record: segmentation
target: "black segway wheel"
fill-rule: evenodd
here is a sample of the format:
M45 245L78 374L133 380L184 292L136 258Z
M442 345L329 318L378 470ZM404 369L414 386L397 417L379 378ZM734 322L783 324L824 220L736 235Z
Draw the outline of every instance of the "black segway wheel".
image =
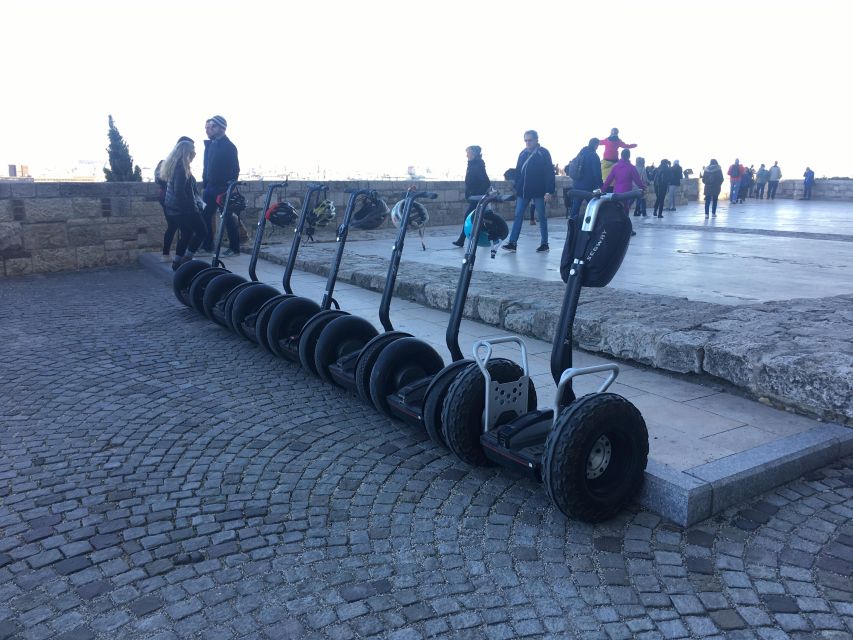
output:
M244 287L234 298L230 308L230 324L235 332L244 339L249 339L244 324L249 317L257 313L262 306L269 300L279 295L279 291L273 286L254 282L253 286Z
M380 334L367 343L360 353L356 364L355 379L358 396L367 404L373 404L370 395L370 376L373 368L380 354L389 345L400 338L413 337L408 333L397 330Z
M214 307L218 304L223 303L226 296L232 289L245 281L244 277L231 273L225 273L217 276L210 281L206 287L202 300L202 304L205 316L212 321L222 326L226 326L224 320L213 314Z
M391 413L387 398L409 384L423 378L433 376L443 368L444 364L441 357L432 346L422 340L413 337L398 339L384 349L377 360L371 372L369 388L373 405L382 414L391 417Z
M196 275L210 267L208 263L198 260L192 260L180 266L175 272L173 276L173 291L177 299L186 306L192 307L189 292L192 281Z
M317 375L322 379L332 384L336 384L329 372L328 367L343 357L363 349L368 342L378 335L378 330L368 321L358 316L349 315L335 318L324 327L317 342L314 352L314 364Z
M485 379L477 364L471 364L458 375L448 390L442 408L442 435L449 449L462 461L475 466L485 466L491 464L482 449L480 438L483 432L483 414L485 406ZM523 375L522 367L513 361L502 358L492 358L486 366L493 381L503 383L512 382ZM528 394L528 412L537 409L537 399L534 383L530 380ZM514 415L498 416L497 425L513 419Z
M231 321L231 310L232 312L234 302L239 294L244 290L257 284L257 282L249 281L245 280L231 289L223 299L221 303L223 316L225 325L229 330L234 331L233 325Z
M203 299L206 289L210 282L219 275L229 273L227 270L216 267L210 267L199 272L193 279L189 289L189 298L192 308L202 315L206 315L204 310Z
M282 348L281 342L287 340L296 340L306 322L321 310L318 303L303 297L294 296L280 302L272 312L267 328L267 340L273 353L279 357L298 362L298 355L287 349Z
M639 410L625 398L613 393L594 393L582 397L561 411L554 427L547 439L543 456L543 481L547 492L558 509L568 517L588 522L604 521L614 516L636 496L642 486L648 455L648 434L645 422Z
M314 374L317 374L315 363L315 354L317 345L321 334L328 324L339 317L348 316L348 313L340 310L326 310L317 314L308 320L300 333L298 349L299 355L299 361L304 369Z
M444 400L450 387L460 373L474 362L470 358L458 361L452 362L442 369L432 380L425 394L423 417L425 427L430 438L434 443L447 448L441 429L441 413Z
M269 322L273 312L280 302L288 298L295 297L291 294L282 294L272 298L262 305L254 318L255 326L254 340L268 352L273 353L267 337L267 333Z

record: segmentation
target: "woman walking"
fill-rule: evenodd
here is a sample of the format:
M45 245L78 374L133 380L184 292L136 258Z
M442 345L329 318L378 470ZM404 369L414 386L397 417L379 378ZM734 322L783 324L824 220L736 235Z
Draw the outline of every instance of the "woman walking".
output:
M206 230L199 205L201 199L198 193L195 180L191 173L190 164L195 156L194 142L188 138L182 138L163 162L160 172L161 179L166 183L165 203L166 215L175 218L181 233L178 241L172 266L173 270L177 270L180 265L192 258L205 236Z
M472 196L486 194L491 185L482 156L481 146L473 145L466 148L466 155L468 160L465 178L465 196L466 200ZM470 213L476 208L476 203L469 202L467 209L463 218L463 228L465 220ZM465 242L465 235L463 230L458 239L452 243L458 247L463 247Z
M709 218L709 210L715 218L718 200L724 180L722 169L716 159L711 159L709 165L704 168L700 177L704 185L705 207L705 217Z

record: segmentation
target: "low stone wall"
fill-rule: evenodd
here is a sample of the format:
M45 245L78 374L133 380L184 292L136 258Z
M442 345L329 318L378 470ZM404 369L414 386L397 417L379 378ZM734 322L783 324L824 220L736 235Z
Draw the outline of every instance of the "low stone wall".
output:
M43 183L0 181L0 276L8 276L134 263L140 252L160 249L166 225L162 210L157 200L158 188L154 183ZM457 181L424 182L392 181L348 182L329 182L329 197L338 205L338 215L342 216L348 197L346 189L361 188L376 189L392 205L410 184L439 194L436 200L427 202L431 226L460 224L467 204L464 200L464 184ZM252 181L241 188L250 208L242 219L251 235L270 183ZM563 189L571 184L570 178L557 178L557 195L548 210L549 216L563 217L566 210ZM288 200L299 205L307 187L306 182L291 182L286 195ZM697 199L696 180L685 181L679 193L679 203ZM318 230L317 240L332 239L337 225ZM498 211L510 220L514 210L512 205L502 205ZM511 184L497 181L495 187L509 194ZM281 234L277 237L286 242L287 234Z
M583 289L577 313L573 338L580 348L682 374L710 376L739 388L750 396L824 418L853 425L853 338L849 329L853 313L853 295L769 302L760 304L733 306L694 301L671 296L638 293L608 287ZM565 287L561 282L548 282L475 270L464 312L466 317L516 333L552 342ZM458 269L415 262L401 267L394 296L444 310L450 309L458 279ZM387 271L387 260L377 256L361 256L357 265L342 265L339 280L381 292ZM327 276L333 248L325 244L301 247L296 266L303 270ZM270 261L284 262L280 249L261 254Z

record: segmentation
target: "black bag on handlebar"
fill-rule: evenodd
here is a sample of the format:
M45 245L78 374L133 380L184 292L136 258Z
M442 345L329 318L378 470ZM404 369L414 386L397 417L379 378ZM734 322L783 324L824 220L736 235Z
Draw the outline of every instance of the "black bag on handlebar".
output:
M589 287L604 287L611 281L620 267L626 253L631 236L632 228L631 222L621 203L609 201L601 204L598 213L595 226L584 252L585 265L582 285ZM577 235L584 216L579 216L577 221L578 229L570 229L560 262L560 273L563 281L567 282L573 259L573 237Z

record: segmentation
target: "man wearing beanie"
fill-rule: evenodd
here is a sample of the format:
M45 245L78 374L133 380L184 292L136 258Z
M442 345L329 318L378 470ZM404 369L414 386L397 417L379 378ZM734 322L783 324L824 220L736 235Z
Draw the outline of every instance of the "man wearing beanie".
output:
M209 139L205 141L202 187L205 205L204 216L207 227L207 235L203 247L207 251L213 251L213 222L217 207L216 198L227 191L227 182L238 179L239 171L238 153L236 147L226 135L227 121L220 114L207 119L204 129ZM236 217L230 216L224 221L229 240L229 248L224 255L240 255L239 232Z

